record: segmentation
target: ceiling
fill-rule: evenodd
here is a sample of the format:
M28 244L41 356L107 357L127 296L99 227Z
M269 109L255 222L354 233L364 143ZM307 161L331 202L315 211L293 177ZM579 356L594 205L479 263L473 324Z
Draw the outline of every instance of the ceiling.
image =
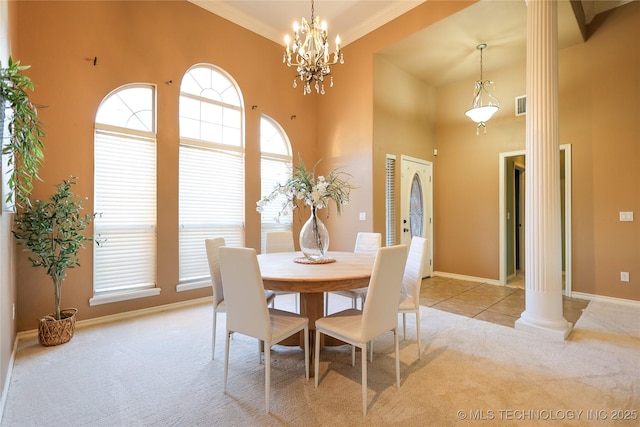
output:
M482 0L469 7L379 52L390 62L432 86L436 87L476 75L479 71L479 56L476 46L480 43L488 44L483 54L485 75L492 70L526 60L526 0ZM311 14L311 1L287 0L188 0L205 9L284 46L284 36L292 33L292 24L304 17L309 21ZM421 4L423 0L319 0L314 3L315 15L327 22L330 41L338 34L345 46L408 11ZM582 36L569 0L558 0L558 42L560 48L582 43ZM586 23L590 23L594 16L633 0L582 0ZM345 63L349 60L345 54Z

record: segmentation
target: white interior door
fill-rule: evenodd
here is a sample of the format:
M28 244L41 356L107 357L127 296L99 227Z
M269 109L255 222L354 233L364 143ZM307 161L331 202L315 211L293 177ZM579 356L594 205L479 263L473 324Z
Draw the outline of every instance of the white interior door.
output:
M401 160L401 236L400 242L408 246L413 236L425 237L428 242L427 262L422 277L432 276L433 270L433 232L432 163L424 160L402 155Z

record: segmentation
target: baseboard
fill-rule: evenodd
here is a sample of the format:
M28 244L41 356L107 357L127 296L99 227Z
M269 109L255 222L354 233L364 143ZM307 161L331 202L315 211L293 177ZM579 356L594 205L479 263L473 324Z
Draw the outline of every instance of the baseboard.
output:
M499 280L462 275L459 274L442 272L438 271L434 271L433 276L449 278L468 281L488 284L500 286L505 286L501 284Z
M571 292L570 297L579 299L594 300L613 303L635 306L636 307L640 307L640 301L599 295L579 292ZM433 276L449 278L489 284L503 286L498 280L468 276L458 274L434 271Z
M102 324L130 318L148 314L156 313L166 311L174 310L186 307L208 303L208 304L212 304L211 296L199 298L142 309L94 318L78 321L76 323L76 328L80 328ZM19 332L16 337L16 341L30 339L37 337L38 331L37 329L27 331Z
M628 305L640 308L640 301L635 300L631 300L613 297L577 292L571 292L571 298L584 299L594 301L599 301L612 303L619 304Z
M10 357L6 374L5 382L2 388L2 393L0 396L0 421L2 420L4 409L5 407L11 380L14 363L18 345L18 337L16 336L14 343L12 352Z

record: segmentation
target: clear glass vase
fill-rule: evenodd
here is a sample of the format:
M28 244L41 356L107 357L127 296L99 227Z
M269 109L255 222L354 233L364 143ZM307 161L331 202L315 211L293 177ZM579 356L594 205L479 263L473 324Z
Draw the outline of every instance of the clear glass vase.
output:
M302 227L299 238L300 249L307 259L315 261L325 259L330 240L328 230L324 224L317 216L315 206L312 209L311 215Z

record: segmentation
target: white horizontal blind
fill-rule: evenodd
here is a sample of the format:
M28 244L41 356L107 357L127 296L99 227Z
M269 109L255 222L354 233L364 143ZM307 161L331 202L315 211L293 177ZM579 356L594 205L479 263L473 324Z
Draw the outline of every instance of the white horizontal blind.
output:
M214 148L182 144L180 148L179 177L179 273L180 283L185 283L203 280L209 278L209 272L204 239L212 237L224 237L227 246L244 246L244 164L243 153L239 152L219 150Z
M244 246L244 193L244 158L242 98L237 86L230 76L214 66L199 63L185 73L181 85L179 114L180 119L179 181L179 284L199 282L209 279L209 270L204 240L211 237L223 237L227 246Z
M97 294L121 290L141 289L155 286L156 276L156 141L154 135L143 136L141 132L127 134L96 128L94 154L95 161L94 182L95 212L97 213L94 223L95 238L104 242L94 250L94 293Z
M291 175L291 161L279 159L275 159L264 156L261 159L261 192L263 197L271 193L277 183L284 183ZM276 229L285 230L290 230L292 222L292 214L280 216L279 223L276 219L286 202L286 196L280 195L273 201L265 205L262 212L262 224L263 230L269 227L271 232Z
M291 176L291 161L279 159L274 159L263 156L261 159L261 193L263 197L271 193L277 183L283 183ZM292 213L280 217L279 222L275 219L286 201L285 196L281 195L275 200L264 206L261 216L261 222L262 242L264 247L265 233L272 231L285 231L292 230Z
M395 206L395 163L396 161L395 157L387 156L386 161L386 198L385 196L386 204L386 246L392 246L396 244Z

